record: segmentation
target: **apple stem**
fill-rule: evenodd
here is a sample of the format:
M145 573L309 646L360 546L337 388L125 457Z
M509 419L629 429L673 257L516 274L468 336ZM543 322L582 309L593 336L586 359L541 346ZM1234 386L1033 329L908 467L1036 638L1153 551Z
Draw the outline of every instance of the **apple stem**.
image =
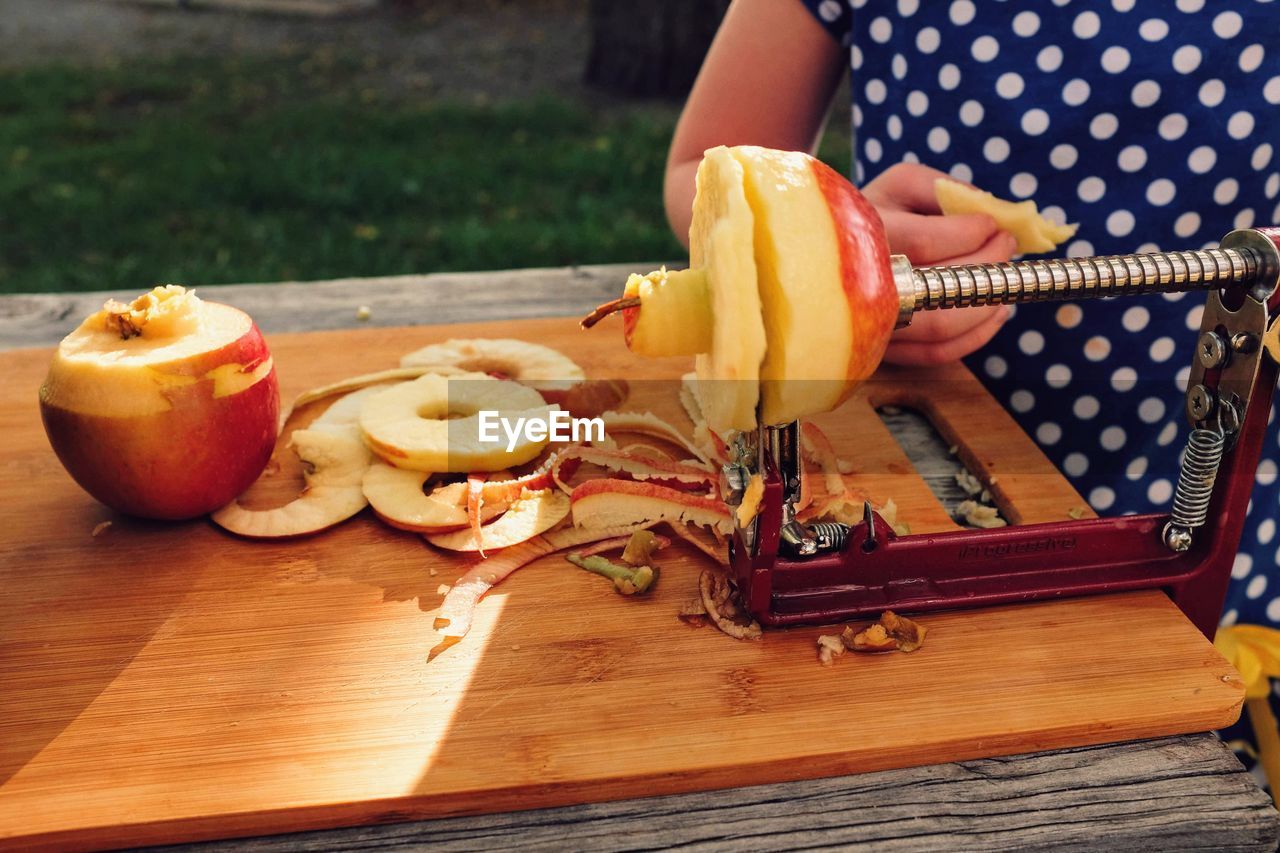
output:
M597 307L580 321L581 328L590 329L605 317L613 313L630 308L638 308L641 303L640 297L624 297L607 302Z
M141 326L137 321L130 306L113 299L108 299L104 305L104 309L107 313L106 322L107 328L119 334L122 340L128 340L133 337L141 335Z

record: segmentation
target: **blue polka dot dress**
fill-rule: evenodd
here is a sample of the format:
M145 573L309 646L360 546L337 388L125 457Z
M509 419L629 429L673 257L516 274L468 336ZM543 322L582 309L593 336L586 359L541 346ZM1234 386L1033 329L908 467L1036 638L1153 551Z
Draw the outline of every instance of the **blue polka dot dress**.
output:
M924 163L1007 198L1034 198L1049 219L1079 223L1077 238L1064 249L1071 256L1211 247L1232 228L1280 223L1280 163L1272 144L1280 144L1280 8L1258 0L1111 0L950 0L802 0L820 23L850 51L855 131L854 176L862 184L898 161ZM1021 306L992 342L967 362L1099 513L1168 512L1186 435L1184 392L1204 302L1200 295L1172 295ZM1280 542L1277 538L1279 445L1274 425L1267 440L1223 621L1280 625Z

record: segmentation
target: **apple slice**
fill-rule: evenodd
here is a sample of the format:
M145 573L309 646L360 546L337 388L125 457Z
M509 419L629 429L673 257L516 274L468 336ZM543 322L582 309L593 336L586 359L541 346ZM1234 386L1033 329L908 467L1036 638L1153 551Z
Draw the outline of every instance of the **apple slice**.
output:
M292 408L298 409L308 404L332 395L345 394L370 387L415 379L428 372L432 372L441 375L455 375L467 372L451 368L401 367L355 376L309 390L300 395L293 401Z
M709 430L722 438L734 431L755 428L758 419L767 425L779 425L834 408L879 365L900 309L882 223L872 206L842 177L808 154L741 146L708 149L699 168L690 237L691 269L703 271L709 309L687 307L700 298L703 285L699 276L664 272L631 279L623 298L602 306L582 321L586 327L611 311L622 310L629 339L641 355L647 347L668 354L686 341L712 341L695 362L701 408Z
M953 180L941 178L935 181L935 195L944 215L980 213L990 215L1002 229L1014 235L1017 240L1017 252L1023 254L1050 252L1074 236L1077 230L1077 225L1053 223L1042 216L1033 200L1014 202L998 198L990 193Z
M501 549L526 541L548 530L569 515L570 499L555 489L546 489L538 492L527 492L495 521L482 527L479 539L468 529L438 534L428 534L424 537L430 544L443 549L462 552L482 552Z
M361 485L364 474L371 461L371 455L355 431L348 427L346 431L296 430L291 434L289 445L306 467L304 474L305 487L301 495L284 506L263 510L253 510L243 507L237 499L211 514L213 521L228 531L249 538L279 538L311 534L331 527L353 516L367 505Z
M420 533L439 533L463 529L468 526L467 503L467 484L461 482L447 484L428 493L424 492L424 484L431 474L397 468L375 460L364 473L362 484L363 493L375 512L382 521L394 527ZM480 515L481 521L488 521L506 511L511 500L496 499L483 501Z
M590 418L621 405L628 393L627 382L620 380L587 380L582 368L562 353L549 347L515 339L478 339L454 339L418 350L403 357L402 364L485 373L498 378L511 380L538 390L547 404L555 404L576 417Z
M843 177L808 154L742 146L732 150L744 169L746 191L755 219L755 252L768 346L761 369L761 420L768 425L779 425L834 409L879 365L900 309L883 226L872 205Z
M538 389L562 390L586 378L582 368L566 356L549 347L514 339L478 339L453 339L416 350L400 359L402 367L424 366L457 368L471 372L493 374L498 378L507 379Z
M127 305L112 301L87 319L60 343L40 392L40 411L50 443L71 476L97 500L122 512L156 519L184 519L202 515L229 502L252 484L271 457L278 430L279 395L273 360L259 331L248 315L230 306L204 301L178 285L158 287Z
M497 441L481 441L479 411L489 411L513 424L521 418L548 422L550 412L559 407L544 404L538 392L515 382L495 379L484 374L473 373L447 377L428 373L414 381L387 388L367 399L360 414L360 427L366 441L375 453L397 467L426 472L466 472L495 471L533 461L548 443L547 439L536 440L522 434L509 452L507 437L500 434Z
M365 402L375 395L386 389L386 385L375 385L348 392L334 401L318 416L307 425L307 429L334 432L360 438L359 418Z
M727 147L719 146L706 151L696 175L696 188L690 232L690 267L706 271L713 327L710 334L711 349L695 357L695 368L700 385L700 400L708 426L720 435L756 428L756 411L760 398L759 378L762 362L766 356L766 330L757 278L755 215L746 196L744 168Z
M728 507L723 501L644 482L603 478L587 481L575 487L571 495L574 525L588 528L609 527L655 521L668 521L675 525L690 523L704 526L727 535L733 531L733 522Z

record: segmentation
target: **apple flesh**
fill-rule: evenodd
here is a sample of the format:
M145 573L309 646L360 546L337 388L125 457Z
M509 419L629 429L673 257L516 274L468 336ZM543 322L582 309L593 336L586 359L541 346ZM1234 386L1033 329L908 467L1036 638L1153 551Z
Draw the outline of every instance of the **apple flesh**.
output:
M883 226L875 210L847 180L808 154L740 146L708 150L699 169L690 240L692 274L681 271L633 278L623 296L638 299L640 304L622 309L628 345L640 355L695 354L699 394L709 428L719 434L754 428L758 421L775 426L835 408L878 366L897 318L898 302ZM705 307L688 307L701 299Z
M492 472L527 463L539 455L549 440L545 431L539 439L522 432L510 446L504 437L494 441L482 440L479 413L486 410L514 424L521 419L545 423L556 406L544 404L538 391L511 381L495 379L482 372L448 376L427 373L413 381L394 385L370 397L360 409L359 425L367 446L378 456L395 467L421 472L444 473Z
M99 501L122 512L148 518L175 520L200 516L228 503L255 481L269 460L276 440L279 397L276 374L268 348L250 316L232 307L202 300L179 286L157 287L128 305L112 301L88 318L59 344L40 394L40 408L46 432L59 459L77 483Z

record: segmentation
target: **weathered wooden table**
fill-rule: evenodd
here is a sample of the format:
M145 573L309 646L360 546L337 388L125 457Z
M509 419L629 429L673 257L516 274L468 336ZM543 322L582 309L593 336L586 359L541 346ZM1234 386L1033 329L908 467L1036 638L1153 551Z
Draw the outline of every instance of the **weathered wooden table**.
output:
M216 850L295 850L427 846L444 851L501 848L612 850L687 846L705 849L773 849L875 844L887 849L1067 847L1077 849L1157 849L1274 850L1280 840L1280 815L1216 736L1201 734L809 781L552 809L201 844ZM266 333L347 328L362 324L392 326L575 315L613 296L630 265L201 288L250 312ZM136 293L0 296L0 349L52 345L107 297ZM950 466L938 467L938 482L949 479ZM360 305L371 309L367 321L356 318Z

